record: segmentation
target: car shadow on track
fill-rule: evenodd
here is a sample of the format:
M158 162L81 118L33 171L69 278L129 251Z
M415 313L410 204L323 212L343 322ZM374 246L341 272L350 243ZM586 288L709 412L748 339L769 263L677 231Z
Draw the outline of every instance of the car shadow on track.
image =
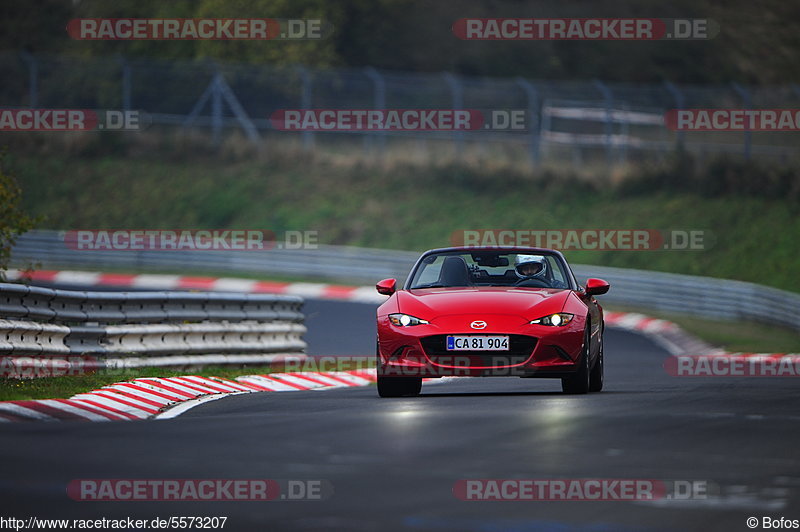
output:
M527 392L512 391L508 392L451 392L441 393L423 392L418 396L427 398L436 397L485 397L528 396L559 397L570 397L593 396L644 394L646 391L611 391L578 395L568 394L558 391L533 391ZM406 400L411 397L405 397Z

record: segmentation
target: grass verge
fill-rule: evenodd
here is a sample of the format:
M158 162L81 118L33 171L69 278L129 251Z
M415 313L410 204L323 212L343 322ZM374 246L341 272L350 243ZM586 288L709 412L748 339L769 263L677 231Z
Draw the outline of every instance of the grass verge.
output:
M638 312L652 317L664 319L675 323L686 331L710 344L732 352L787 353L800 353L800 334L790 329L783 327L752 322L715 320L668 313L648 309L611 305L606 305L605 309L610 311L625 312Z
M597 176L590 180L565 170L526 174L489 166L417 165L371 166L354 161L347 163L289 154L268 159L152 154L145 158L115 154L96 156L43 155L18 151L8 156L24 192L24 208L33 215L47 217L42 227L64 229L267 229L279 235L288 230L317 230L320 243L417 250L449 245L467 230L651 229L706 232L705 249L690 251L567 250L569 262L737 279L800 292L796 257L800 254L799 177L789 171L733 166L691 168L685 164L649 170L649 174L614 182L614 176Z

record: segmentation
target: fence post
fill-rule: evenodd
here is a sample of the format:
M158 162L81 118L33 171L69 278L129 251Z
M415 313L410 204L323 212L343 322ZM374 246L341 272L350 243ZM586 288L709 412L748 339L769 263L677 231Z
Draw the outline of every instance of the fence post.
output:
M452 96L452 108L455 110L459 110L463 109L463 88L459 80L452 74L446 72L442 74L445 80L448 84L450 88ZM463 154L464 136L464 132L459 130L455 132L456 146L456 153L457 159L461 159Z
M596 79L592 81L594 85L601 93L605 102L606 110L606 115L604 127L606 154L607 164L610 170L613 164L613 143L612 139L613 129L612 115L613 107L613 96L611 90L601 81Z
M125 56L119 55L118 60L121 66L121 86L122 106L125 111L131 110L132 105L131 102L131 68Z
M221 141L222 120L223 122L222 111L222 94L220 78L221 78L221 74L217 72L214 77L212 84L213 87L211 95L212 127L212 144L218 147Z
M733 81L732 87L742 99L745 109L750 110L752 107L752 101L750 93L744 87ZM744 130L744 144L743 144L745 160L749 161L751 157L752 132L749 128Z
M664 85L667 90L671 94L675 101L676 111L683 109L685 105L685 99L684 95L676 85L669 81L665 81ZM685 131L678 129L676 133L676 148L680 151L684 149L685 145Z
M540 127L541 123L539 116L540 100L538 91L532 83L522 77L517 77L515 81L525 92L527 96L529 120L528 118L529 136L529 155L531 167L535 169L539 166L540 158L540 142L541 136Z
M38 62L34 56L27 51L23 51L21 54L23 59L28 66L29 74L29 107L33 108L37 107L38 101Z
M540 111L540 125L539 129L540 133L540 139L547 143L547 134L551 131L552 121L549 108L551 99L542 101ZM546 153L549 153L548 148L549 144L545 144Z
M627 159L630 131L630 125L628 121L627 113L630 109L630 107L627 103L623 103L620 107L622 112L621 121L620 142L621 142L618 153L618 163L625 165L627 163Z
M367 67L364 71L366 75L373 82L374 88L373 107L376 109L385 109L386 105L386 97L385 80L375 68L371 67ZM367 132L366 138L371 146L373 140L377 137L378 150L380 159L384 156L386 140L385 131L379 131L375 133Z
M312 103L312 81L308 69L300 65L295 67L302 80L301 97L301 109L307 110L311 109ZM302 132L303 144L304 150L310 151L314 145L314 138L313 131L308 130Z
M222 113L223 99L227 103L234 116L250 141L260 148L260 137L255 126L225 80L221 72L216 71L211 81L191 111L183 121L183 127L188 128L193 124L208 101L211 100L211 111L212 141L215 146L219 146L221 139L221 131L224 124L224 118Z

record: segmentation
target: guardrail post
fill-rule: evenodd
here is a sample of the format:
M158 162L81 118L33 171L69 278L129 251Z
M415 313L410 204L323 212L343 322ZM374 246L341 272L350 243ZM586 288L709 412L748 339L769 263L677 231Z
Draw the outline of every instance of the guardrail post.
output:
M610 169L613 164L613 142L612 138L613 132L613 123L612 119L613 105L613 95L611 90L602 81L595 79L593 82L594 86L601 92L606 106L606 116L604 129L607 165Z
M752 101L750 93L742 86L735 82L731 84L733 88L742 99L745 109L750 110L752 107ZM752 132L749 128L744 131L743 149L745 160L749 161L751 159L752 143Z
M29 76L29 108L33 108L37 107L38 101L38 62L32 54L24 50L21 54L23 59L28 66Z
M670 92L675 101L676 111L684 108L685 104L685 99L684 95L676 85L666 80L664 83L665 88ZM676 147L678 151L682 151L685 147L685 131L679 129L676 133Z
M386 105L386 97L385 80L375 68L371 67L367 67L364 71L366 75L373 82L374 88L373 107L376 109L385 109ZM373 140L377 140L379 157L383 158L385 152L386 136L385 131L379 131L377 132L367 132L366 140L371 148Z
M296 66L295 69L299 74L302 82L301 95L301 109L308 110L312 108L312 81L308 69L302 66ZM314 132L309 130L302 133L303 145L304 150L310 151L314 145Z
M539 92L531 82L518 76L515 81L524 90L526 94L528 105L528 113L529 117L528 121L529 133L529 156L531 167L535 169L539 166L540 160L540 148L541 130L540 132L541 120L539 119L540 101Z
M445 80L448 84L450 88L452 96L452 108L455 110L459 110L463 109L463 88L459 80L452 74L446 72L442 74ZM462 158L464 145L464 131L455 131L456 147L456 156L459 160Z

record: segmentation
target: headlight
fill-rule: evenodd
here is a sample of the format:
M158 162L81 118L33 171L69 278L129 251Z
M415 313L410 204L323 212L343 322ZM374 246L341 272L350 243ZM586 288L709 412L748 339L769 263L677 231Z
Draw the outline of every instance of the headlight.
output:
M573 320L574 315L567 313L557 313L551 315L540 318L530 321L530 324L533 324L549 326L562 326L567 324Z
M413 326L423 324L428 324L428 321L412 316L405 314L398 313L394 314L391 314L388 316L391 323L396 326L401 327Z

